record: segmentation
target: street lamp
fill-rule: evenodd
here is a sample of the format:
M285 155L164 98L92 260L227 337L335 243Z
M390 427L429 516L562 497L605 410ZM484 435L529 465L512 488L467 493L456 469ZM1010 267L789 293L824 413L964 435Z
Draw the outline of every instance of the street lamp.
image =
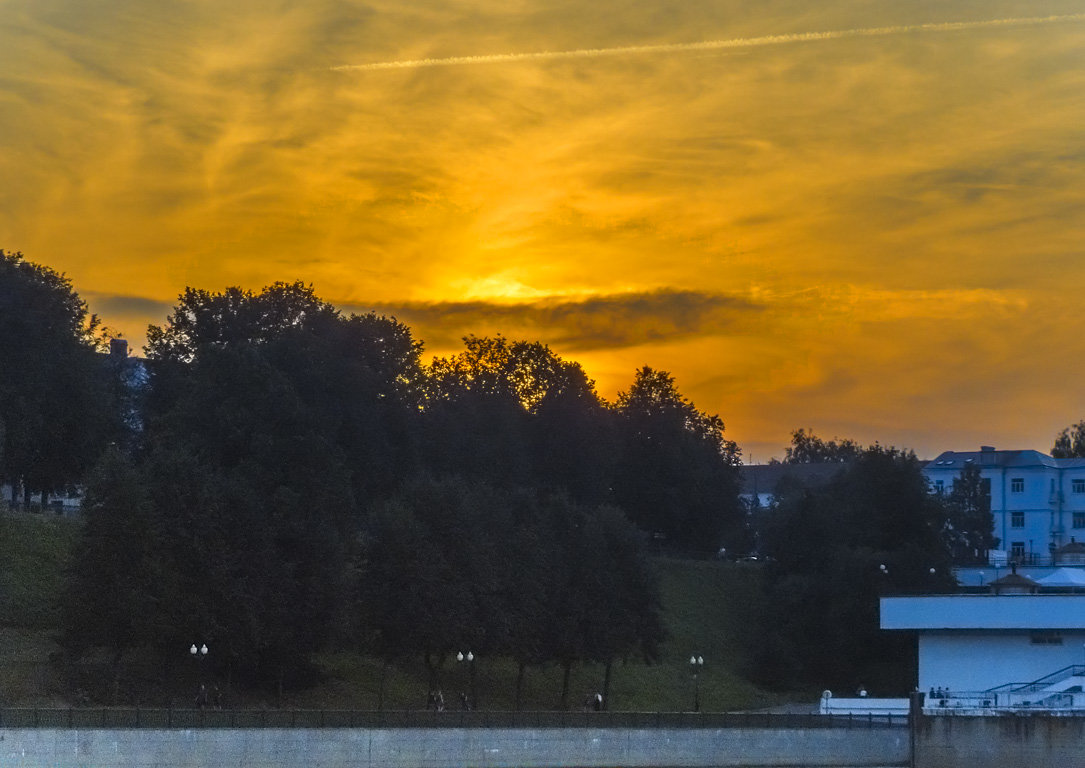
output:
M468 709L477 709L477 705L475 685L475 655L469 650L465 653L461 651L457 653L456 658L458 663L467 662L468 664L470 684L469 688L470 692L470 700L466 704Z
M695 685L694 708L695 713L700 711L699 690L699 672L704 664L704 658L698 655L696 656L691 655L689 662L694 680Z
M202 661L207 657L209 650L206 644L202 644L198 647L193 643L189 649L190 657L196 660L199 665L199 678L200 682L198 692L195 703L198 708L202 708L208 704L208 696L204 679L203 668Z

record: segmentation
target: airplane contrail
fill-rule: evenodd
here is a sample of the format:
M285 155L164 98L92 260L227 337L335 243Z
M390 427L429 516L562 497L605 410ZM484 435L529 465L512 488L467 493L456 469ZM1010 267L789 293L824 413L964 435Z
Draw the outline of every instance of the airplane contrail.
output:
M706 51L757 47L858 37L879 37L914 32L941 32L1003 26L1028 26L1064 22L1085 21L1085 13L1075 14L973 21L936 23L787 34L686 43L628 46L605 48L434 58L340 65L331 67L334 71L366 71L506 63L533 61L660 53Z

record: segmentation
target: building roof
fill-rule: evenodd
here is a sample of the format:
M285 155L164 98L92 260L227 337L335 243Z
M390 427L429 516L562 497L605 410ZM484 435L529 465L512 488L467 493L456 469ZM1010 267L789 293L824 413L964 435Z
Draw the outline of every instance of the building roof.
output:
M1060 630L1085 629L1085 594L957 595L905 597L887 597L881 599L881 629L892 630Z
M1013 572L989 583L989 586L993 588L1000 587L1027 587L1034 588L1040 585L1037 582L1025 576Z
M1025 594L1032 594L1037 592L1040 585L1035 581L1025 576L1017 574L1016 569L1011 573L1001 578L990 582L988 586L991 592L996 595Z
M1085 543L1076 541L1075 537L1071 537L1071 541L1055 550L1055 555L1076 554L1085 554Z
M787 479L802 487L811 488L824 485L849 465L837 462L835 463L807 463L791 464L779 463L760 465L745 465L740 468L742 483L742 492L746 494L757 494L774 493L782 480Z
M1038 580L1040 586L1046 588L1085 587L1085 570L1078 568L1071 568L1063 567Z
M955 451L946 451L925 465L926 470L945 470L959 472L968 466L975 465L984 468L1011 468L1044 467L1055 469L1085 468L1085 459L1078 458L1064 459L1057 459L1036 450L996 450L992 448L984 448L978 451L959 452Z

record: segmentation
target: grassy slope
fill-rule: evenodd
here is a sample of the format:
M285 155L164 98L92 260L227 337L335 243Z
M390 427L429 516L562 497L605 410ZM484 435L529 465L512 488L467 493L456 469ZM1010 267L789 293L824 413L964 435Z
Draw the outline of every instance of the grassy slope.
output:
M58 687L48 657L56 648L52 640L56 623L55 598L61 586L64 564L78 533L78 522L41 515L11 516L0 513L0 703L21 703L42 705L62 703L47 694Z
M692 709L695 687L687 662L692 653L706 659L699 678L701 707L704 711L761 707L776 703L776 698L755 688L741 676L761 600L758 568L711 562L659 559L657 563L660 572L668 633L660 663L648 666L634 659L614 666L610 705L615 710L668 711ZM0 564L0 703L42 705L66 703L48 655L57 649L52 640L56 619L54 605L65 560L78 529L71 521L0 516L0 551L6 553ZM282 705L321 708L376 708L382 675L380 662L351 653L328 653L317 659L324 676L321 684L306 690L287 693ZM514 705L515 666L506 660L479 658L476 663L476 689L481 707L488 709L511 709ZM182 661L171 682L151 684L136 670L117 703L163 703L163 698L185 705L192 687L192 676ZM418 708L424 706L428 684L421 663L386 670L384 705L389 708ZM529 669L525 679L524 707L547 709L559 706L561 669ZM575 667L570 687L569 705L577 707L587 694L603 688L603 668L593 664ZM455 708L457 691L469 689L468 671L452 659L443 671L442 684L448 705ZM271 692L249 692L232 696L232 703L242 706L270 706L279 703Z

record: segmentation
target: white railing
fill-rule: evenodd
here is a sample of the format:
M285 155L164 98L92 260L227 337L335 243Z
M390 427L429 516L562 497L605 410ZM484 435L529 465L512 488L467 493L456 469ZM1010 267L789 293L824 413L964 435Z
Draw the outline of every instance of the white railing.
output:
M832 696L831 692L825 691L820 700L819 713L827 715L882 716L908 715L909 710L909 702L907 698L882 698L860 697L838 698Z

